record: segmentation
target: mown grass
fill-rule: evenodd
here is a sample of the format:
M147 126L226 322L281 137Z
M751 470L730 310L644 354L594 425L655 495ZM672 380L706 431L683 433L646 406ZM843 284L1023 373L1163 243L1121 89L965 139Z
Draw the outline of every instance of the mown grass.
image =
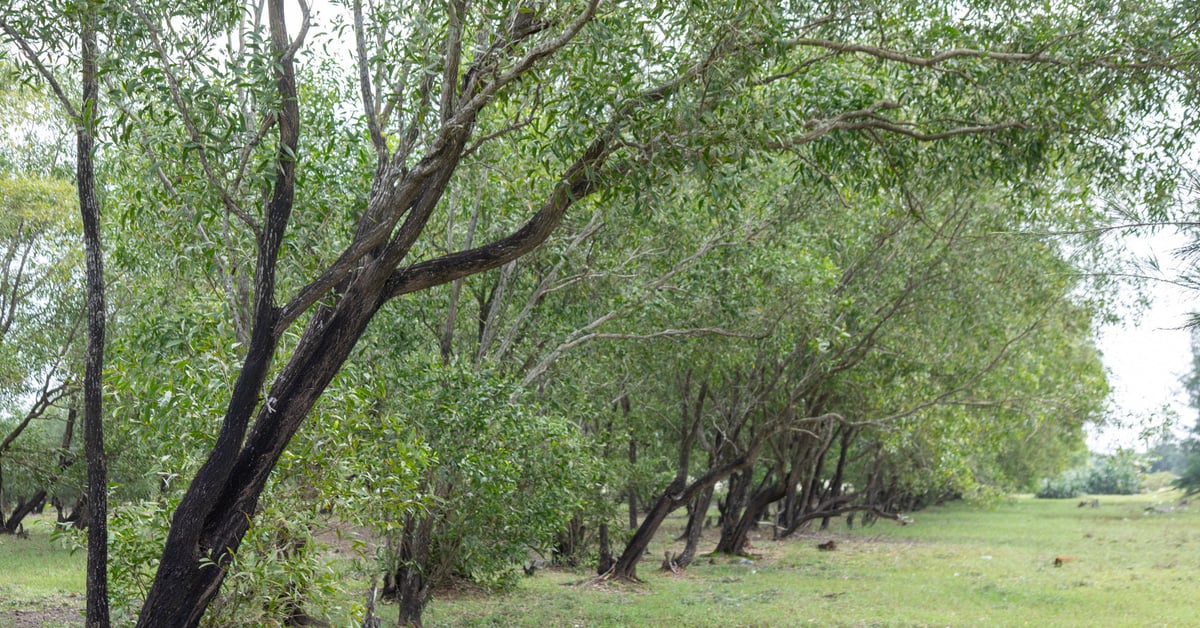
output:
M19 538L13 535L0 535L0 628L14 625L13 615L17 613L36 613L45 625L63 625L59 618L78 615L75 610L84 606L85 574L86 558L82 553L72 554L64 548L60 542L50 537L54 527L54 517L49 515L27 517L23 525L29 538Z
M1099 508L1079 508L1075 500L1056 501L1019 498L986 511L958 503L915 514L916 523L902 528L886 521L865 529L848 530L836 523L833 531L780 542L757 538L753 548L762 558L748 562L727 558L703 559L680 576L656 570L663 551L647 556L640 571L643 585L580 585L582 574L551 572L524 580L519 589L509 595L434 601L429 612L430 625L616 626L637 625L705 626L880 625L996 626L1195 625L1200 614L1190 596L1200 578L1200 508L1147 513L1146 507L1170 508L1178 497L1172 493L1127 497L1101 497ZM817 551L816 543L832 538L839 543L834 552ZM1070 558L1061 568L1053 565L1056 557Z
M838 521L828 531L775 542L764 528L752 542L753 559L705 556L681 574L658 571L664 549L680 547L672 539L682 530L682 518L671 519L640 566L641 584L594 583L586 571L542 570L505 595L444 594L431 603L426 618L429 626L1091 626L1197 625L1200 613L1191 597L1200 581L1200 506L1178 508L1178 493L1160 492L1130 497L1098 497L1099 508L1077 507L1080 500L1037 500L1023 496L986 510L956 503L915 513L915 524L902 527L888 521L850 531ZM29 540L0 536L0 627L6 611L35 609L72 603L82 607L83 556L69 554L48 538L49 523L34 522ZM834 552L817 551L816 545L832 538L839 544ZM334 625L353 625L357 618L332 618ZM1057 557L1070 559L1061 568L1053 565ZM394 608L385 608L385 616L395 617ZM715 543L712 531L705 546Z

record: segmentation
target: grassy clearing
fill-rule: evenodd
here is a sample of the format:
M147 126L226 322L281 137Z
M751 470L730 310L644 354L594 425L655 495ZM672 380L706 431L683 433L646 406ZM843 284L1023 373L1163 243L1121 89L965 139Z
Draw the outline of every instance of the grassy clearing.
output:
M1020 498L988 511L957 504L917 513L915 526L899 527L889 522L849 531L839 524L834 532L779 542L756 538L753 548L762 558L749 562L721 557L695 565L680 576L656 571L664 546L645 560L640 575L647 581L641 586L575 585L583 575L553 572L523 581L520 590L505 596L434 601L429 613L430 625L619 626L623 625L726 626L832 625L1077 626L1112 625L1194 625L1198 614L1189 596L1200 578L1200 508L1147 513L1146 507L1168 508L1176 502L1174 493L1128 497L1100 497L1100 508L1079 508L1076 500L1055 501ZM820 552L815 545L832 537L839 543L836 552ZM1056 556L1072 559L1061 567L1053 566Z
M0 628L12 626L52 626L79 625L82 619L77 610L84 606L85 575L86 557L82 554L71 554L57 541L50 538L55 525L53 515L29 516L24 523L29 538L20 538L10 535L0 535Z
M670 520L640 568L643 585L588 584L588 572L542 571L508 594L491 596L466 591L433 600L426 617L429 626L796 626L800 625L893 626L1090 626L1195 625L1198 615L1191 597L1200 580L1200 506L1177 508L1178 493L1161 492L1131 497L1099 497L1099 508L1077 507L1080 500L1038 500L1022 497L986 510L955 503L914 514L915 524L903 528L885 520L870 528L849 530L837 522L829 533L816 533L781 542L771 541L765 529L752 543L756 558L703 557L683 574L662 573L656 568L683 524L681 517ZM71 556L48 539L48 522L34 522L29 540L0 537L0 626L68 625L61 607L82 607L83 556ZM834 552L817 551L816 545L832 538L839 544ZM354 625L355 618L335 618L334 625ZM1054 567L1055 557L1070 558L1062 567ZM394 607L384 612L394 618Z

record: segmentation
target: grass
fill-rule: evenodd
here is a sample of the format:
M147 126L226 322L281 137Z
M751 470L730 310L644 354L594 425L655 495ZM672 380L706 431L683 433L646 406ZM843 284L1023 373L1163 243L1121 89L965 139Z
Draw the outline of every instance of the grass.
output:
M1099 508L1077 507L1079 500L1039 500L1023 497L984 510L957 503L916 513L914 525L901 527L884 520L872 527L849 530L836 522L828 533L814 533L784 541L772 541L764 528L752 542L755 559L705 556L680 575L658 571L664 549L679 547L670 540L682 529L682 518L671 518L639 569L643 584L590 584L588 572L543 570L503 596L463 592L434 599L425 617L429 626L925 626L1092 626L1195 625L1197 614L1190 596L1200 582L1200 507L1177 508L1178 493L1162 492L1128 497L1099 496ZM70 556L48 539L48 529L35 522L28 540L0 536L0 627L12 625L12 609L34 610L67 603L82 606L83 556ZM818 552L815 545L833 538L839 545L834 552ZM1053 565L1057 557L1071 559L1059 568ZM352 617L334 623L352 625Z
M1079 508L1075 500L1037 500L1023 497L986 511L958 503L917 513L915 526L899 527L886 521L869 528L849 530L838 524L834 532L778 542L759 538L752 542L760 560L703 559L680 576L656 571L662 549L645 558L641 570L643 585L578 585L581 574L554 572L524 580L520 588L509 595L434 601L429 613L429 625L622 626L629 625L720 626L839 625L854 626L994 626L1195 625L1197 612L1189 596L1200 578L1200 508L1147 513L1146 507L1168 508L1176 502L1174 492L1130 497L1101 497L1099 508ZM834 537L839 543L834 552L817 551L817 543ZM1053 566L1056 557L1070 558L1061 568Z
M29 538L21 538L11 535L0 535L0 627L34 625L72 625L79 617L77 609L84 607L85 574L86 558L82 553L72 554L63 548L61 543L50 538L54 527L54 516L48 515L26 517L24 524Z

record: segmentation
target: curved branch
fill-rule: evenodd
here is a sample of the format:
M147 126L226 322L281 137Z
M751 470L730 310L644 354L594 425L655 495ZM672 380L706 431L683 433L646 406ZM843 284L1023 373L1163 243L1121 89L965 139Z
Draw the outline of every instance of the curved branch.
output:
M1040 52L1028 53L998 52L963 48L947 50L930 56L922 56L877 46L844 42L815 38L795 38L784 43L791 46L814 47L842 53L858 53L882 59L915 66L933 68L953 59L987 59L1007 62L1028 63L1043 63L1055 65L1072 65L1070 61L1045 55Z
M394 272L387 283L384 293L385 300L495 268L516 259L540 246L558 226L570 205L598 190L602 166L610 153L608 134L592 143L582 156L569 168L544 205L525 225L511 235L478 248L454 253L416 264Z

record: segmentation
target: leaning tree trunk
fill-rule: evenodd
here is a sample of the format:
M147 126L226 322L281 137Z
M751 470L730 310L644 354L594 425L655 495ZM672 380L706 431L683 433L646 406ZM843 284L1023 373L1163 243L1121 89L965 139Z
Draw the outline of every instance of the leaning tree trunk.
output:
M662 523L668 515L695 498L703 491L712 489L715 484L733 473L749 468L755 461L759 443L754 443L747 451L733 460L719 467L711 468L702 476L690 484L686 484L686 476L677 476L656 501L646 514L641 524L614 565L612 576L617 579L637 581L636 566Z
M3 526L0 526L0 533L14 534L20 529L23 519L45 502L46 496L46 490L40 490L27 500L19 499L17 504L7 520L3 520Z
M749 533L769 505L778 501L786 495L786 489L778 483L760 488L749 500L737 521L731 526L723 527L715 552L735 555L744 553Z
M613 567L612 572L613 577L624 580L637 580L636 567L661 524L669 514L685 503L670 496L679 493L684 489L684 482L677 479L663 492L646 514L642 522Z

